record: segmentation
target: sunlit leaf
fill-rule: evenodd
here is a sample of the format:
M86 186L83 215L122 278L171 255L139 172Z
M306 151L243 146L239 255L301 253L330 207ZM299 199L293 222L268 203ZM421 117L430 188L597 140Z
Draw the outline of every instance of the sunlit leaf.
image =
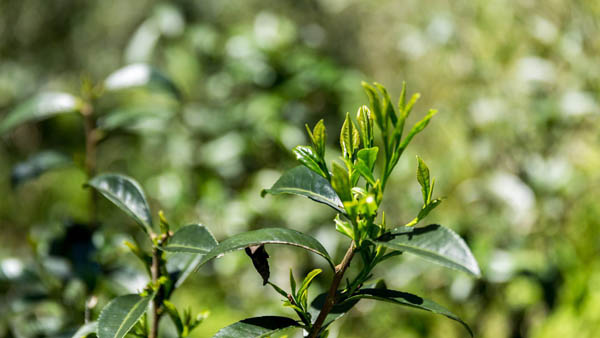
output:
M57 92L46 92L38 95L28 100L21 104L15 109L7 114L0 123L0 135L4 134L15 127L24 123L42 120L59 114L72 113L77 112L82 106L82 102L79 98L67 93Z
M450 229L440 225L433 224L420 228L416 228L411 231L402 232L395 234L389 235L390 238L381 238L374 242L388 248L395 250L412 253L432 262L451 268L463 271L475 276L480 276L480 270L476 261L468 246L460 236Z
M266 189L261 192L262 197L267 193L274 194L282 194L282 193L299 195L307 197L317 202L328 205L337 211L345 214L342 202L329 182L323 177L304 166L299 166L285 172L279 179L270 189Z
M13 186L17 186L31 179L35 178L48 171L65 167L70 165L73 163L70 158L60 153L53 151L43 151L32 156L25 161L17 164L13 168L11 176L11 182Z
M427 166L419 156L417 156L418 165L417 168L417 180L421 187L423 198L424 203L426 204L428 203L428 199L430 187L430 172Z
M115 174L103 174L95 177L86 184L93 187L113 203L135 220L146 232L150 233L152 226L152 219L150 214L150 210L143 191L139 184L133 179L123 175Z
M150 302L155 294L153 294L143 297L136 294L131 294L118 297L114 299L103 308L98 320L98 338L120 338L124 337L146 311Z
M283 329L294 327L299 327L299 324L291 318L276 316L266 316L262 317L255 317L242 320L226 327L218 331L212 338L258 338L267 337Z
M237 250L248 248L246 247L267 244L278 244L296 246L313 252L325 258L333 268L334 265L329 255L324 247L317 240L310 236L294 230L283 228L264 228L235 235L222 241L202 259L202 264L220 255Z
M323 171L319 165L319 159L310 146L296 146L293 150L297 160L311 170L317 173L321 176L325 178L327 177L326 173Z

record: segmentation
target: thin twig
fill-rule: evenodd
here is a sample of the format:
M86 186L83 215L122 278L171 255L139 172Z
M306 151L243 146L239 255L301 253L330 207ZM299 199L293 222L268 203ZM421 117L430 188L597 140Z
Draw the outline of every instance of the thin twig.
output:
M332 309L335 304L335 299L337 290L343 278L344 274L350 263L354 255L355 251L355 246L353 242L348 249L341 263L335 267L335 274L326 298L322 308L313 326L308 338L317 338L325 320L327 316Z

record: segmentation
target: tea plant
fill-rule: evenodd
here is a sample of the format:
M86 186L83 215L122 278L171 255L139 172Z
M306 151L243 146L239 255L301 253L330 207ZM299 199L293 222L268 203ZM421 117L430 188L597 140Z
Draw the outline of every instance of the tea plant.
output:
M453 230L437 224L417 226L442 200L433 198L434 180L422 159L417 158L417 179L421 188L424 203L415 218L402 226L390 226L381 207L387 182L402 154L413 138L425 128L437 111L431 110L404 135L404 125L419 97L419 93L406 100L406 89L404 85L396 109L386 89L382 85L362 83L372 107L361 106L356 115L357 124L347 115L340 132L341 162L334 161L328 166L325 160L325 153L327 133L322 119L312 130L306 126L312 145L295 147L293 151L302 165L285 172L270 189L264 190L261 194L297 194L326 205L337 211L334 223L337 231L349 239L348 249L340 262L336 263L320 242L308 235L291 229L279 228L268 228L242 233L226 239L205 255L200 264L231 251L245 249L263 280L263 284L268 284L283 297L283 305L294 311L298 318L271 316L248 318L220 330L214 337L263 337L286 328L301 328L308 338L327 337L328 327L362 299L373 299L424 310L443 315L460 323L471 333L467 324L450 311L434 302L409 293L388 289L383 281L373 282L373 269L382 262L407 252L447 267L463 271L474 276L481 275L477 263L465 242ZM280 244L296 246L320 255L327 261L333 273L328 292L316 297L309 306L308 291L311 283L322 271L318 269L311 271L299 284L290 271L290 288L286 290L269 281L268 255L264 247L268 244ZM361 262L360 272L350 278L345 275L349 266L358 255ZM375 126L379 130L380 142L375 142L376 135Z
M191 331L199 325L206 316L206 311L192 317L190 308L180 312L169 300L174 291L179 287L199 262L203 254L207 253L216 246L217 242L207 228L198 224L185 225L175 232L160 211L160 231L156 232L145 196L138 183L132 179L121 175L111 174L102 174L90 180L87 185L100 193L130 216L142 228L152 246L150 250L144 250L137 243L125 242L132 252L137 256L145 267L150 281L145 288L138 293L120 296L114 299L104 307L97 321L88 323L73 336L79 338L95 334L100 338L120 338L129 333L136 336L154 338L158 337L160 319L166 313L176 326L178 337L187 337ZM189 246L193 242L193 249Z
M130 104L124 105L119 98L125 93L143 96L150 91L154 94L161 92L167 95L152 95L151 100L155 97L163 97L161 109L169 110L169 106L177 106L181 101L181 95L171 80L154 68L145 64L132 64L119 69L97 84L85 77L78 95L65 92L41 92L18 106L0 119L0 136L9 136L12 131L27 124L63 115L79 116L78 122L84 134L84 139L76 143L72 154L66 155L63 150L45 149L14 166L11 177L12 187L17 190L24 182L33 179L49 171L69 167L80 168L89 181L98 171L98 149L102 142L123 131L129 131L136 121L154 117L152 111ZM88 218L83 220L67 221L63 229L64 235L52 238L48 243L31 236L32 262L24 266L24 273L7 281L9 286L17 296L6 300L12 305L7 307L8 314L4 316L17 336L30 337L40 335L72 333L73 326L89 318L99 293L106 294L97 288L103 278L111 276L104 266L111 265L116 257L109 255L100 256L99 252L111 252L109 245L100 247L91 239L100 229L97 212L97 194L91 190L87 204ZM52 318L60 325L44 326L44 319L35 324L31 317L43 312L39 308L52 301L62 308L62 312L71 314L60 319ZM66 262L67 270L51 268L51 263L57 259ZM32 299L23 305L12 306L13 300L18 304L21 299Z

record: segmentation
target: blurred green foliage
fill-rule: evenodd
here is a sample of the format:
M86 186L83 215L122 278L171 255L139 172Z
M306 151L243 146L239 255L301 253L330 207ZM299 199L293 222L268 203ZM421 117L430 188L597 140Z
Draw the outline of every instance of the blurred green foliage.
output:
M390 286L428 295L469 321L478 337L595 337L600 328L598 241L600 225L598 194L600 155L600 69L596 65L600 50L600 3L596 1L383 1L319 0L304 2L255 1L58 1L8 0L0 2L0 117L37 92L52 90L79 94L83 82L100 83L115 70L130 63L145 62L172 78L182 94L180 101L159 91L131 90L121 94L107 93L96 103L99 113L112 115L99 121L110 133L98 150L98 172L121 172L137 178L145 187L154 210L163 209L176 225L200 221L220 239L243 231L268 226L283 226L310 232L340 257L331 210L324 206L305 213L309 200L260 197L260 190L271 185L280 174L278 170L296 165L290 148L306 141L303 127L324 117L327 128L334 131L346 113L367 102L359 80L382 82L393 93L399 93L403 79L424 96L415 111L432 106L440 111L428 129L417 139L389 180L389 188L388 223L405 224L420 209L421 193L414 176L414 153L420 154L435 174L438 193L449 197L426 219L432 224L439 219L466 238L482 268L483 279L475 280L406 258L391 269L379 272ZM83 321L88 294L99 296L91 317L115 294L139 290L147 281L122 242L135 234L135 226L105 201L100 202L101 227L89 228L87 191L83 189L84 134L80 117L63 115L35 124L27 124L2 137L0 144L0 219L0 337L69 336ZM282 311L242 253L229 255L200 270L174 296L176 302L211 311L211 316L193 333L195 337L209 337L220 328L244 317ZM365 301L332 328L331 337L462 337L461 328L442 318ZM11 186L12 168L40 151L55 151L75 162L17 186ZM302 275L324 263L312 257L277 249L272 277L275 282L287 281L290 265ZM336 138L328 138L328 154L335 153Z

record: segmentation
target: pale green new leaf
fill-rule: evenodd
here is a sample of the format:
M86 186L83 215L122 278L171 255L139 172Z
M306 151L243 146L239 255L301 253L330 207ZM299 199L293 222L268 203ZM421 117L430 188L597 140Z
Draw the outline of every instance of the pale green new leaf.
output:
M423 198L424 204L428 204L429 200L431 184L430 181L430 173L429 169L422 159L417 155L418 166L417 164L417 179L421 187Z
M146 311L150 302L154 296L153 294L143 297L136 294L131 294L115 298L104 307L98 319L98 329L97 333L99 338L120 338L124 337Z
M308 168L317 173L321 176L325 178L327 177L326 173L323 171L319 165L319 160L318 156L314 152L312 147L308 146L303 146L299 145L301 146L296 146L293 150L297 160Z
M86 184L95 189L135 220L149 234L152 228L152 219L150 214L150 210L143 191L139 184L133 179L123 175L115 174L103 174L95 177Z
M12 129L24 123L29 122L39 121L59 114L72 113L79 111L83 104L79 98L67 93L57 92L46 92L38 95L28 100L16 107L13 111L9 112L6 116L0 123L0 136Z
M352 200L350 179L346 170L342 166L335 162L333 162L332 167L332 173L331 184L333 188L337 194L343 202L350 201Z

